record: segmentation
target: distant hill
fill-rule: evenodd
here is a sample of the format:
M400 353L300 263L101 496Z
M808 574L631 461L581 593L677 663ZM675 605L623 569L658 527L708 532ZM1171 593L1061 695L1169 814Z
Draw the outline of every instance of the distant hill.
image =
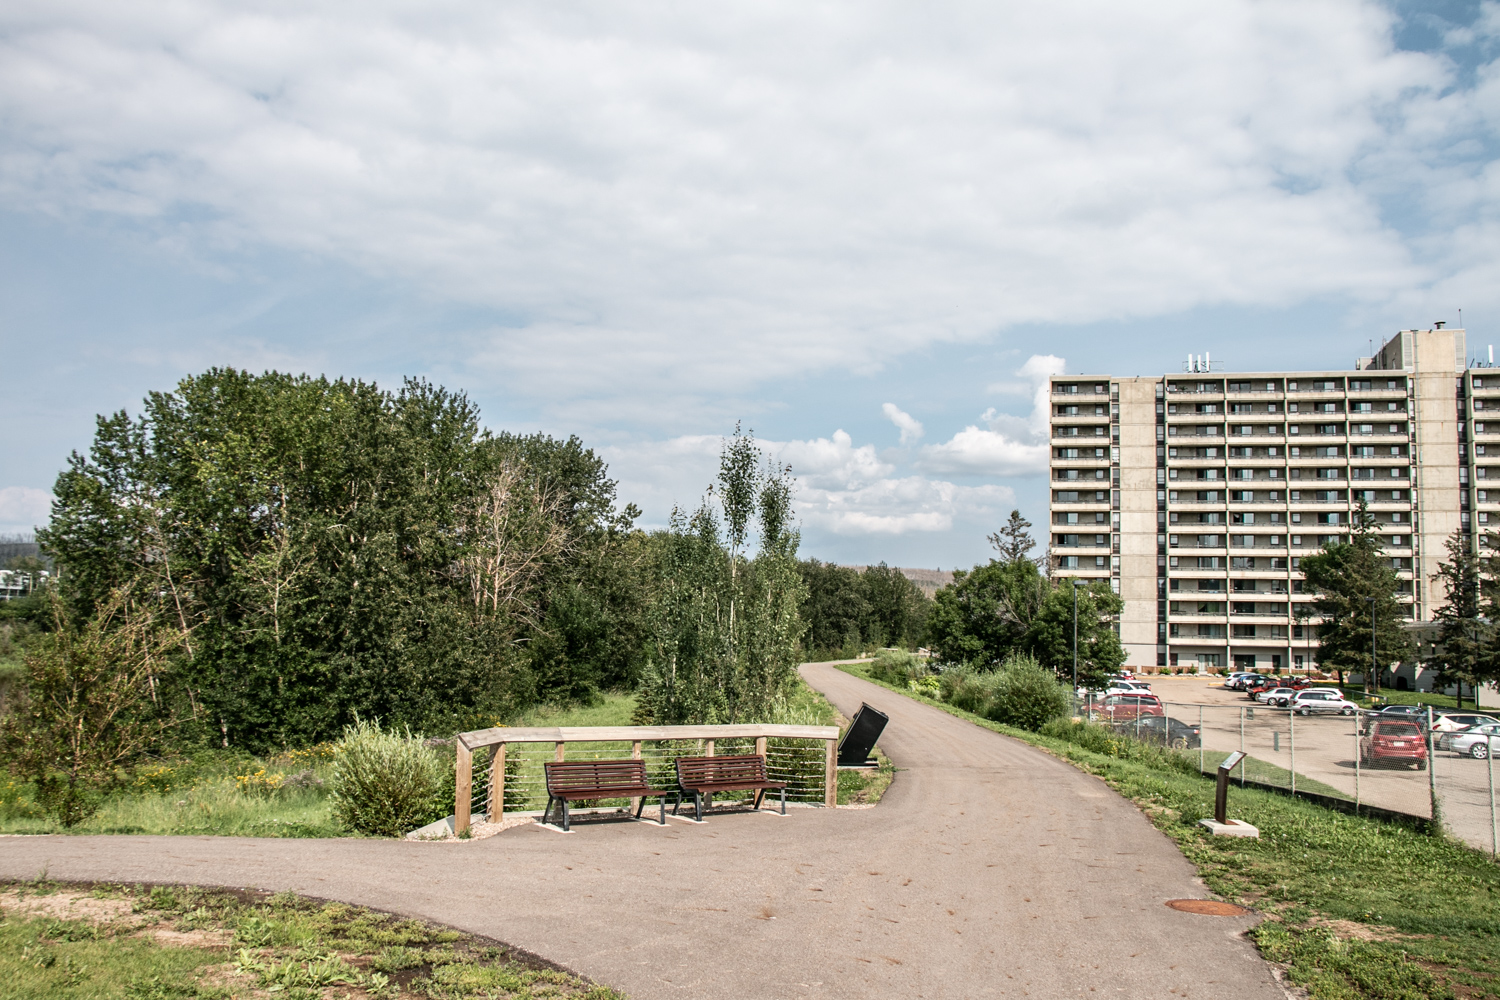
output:
M893 567L919 586L929 598L933 597L937 591L953 582L953 572L934 569L929 569ZM847 567L862 572L869 566L863 565Z

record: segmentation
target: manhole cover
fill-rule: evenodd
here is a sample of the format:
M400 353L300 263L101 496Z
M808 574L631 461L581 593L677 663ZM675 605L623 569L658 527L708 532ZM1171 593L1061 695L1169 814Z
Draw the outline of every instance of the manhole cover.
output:
M1174 899L1166 902L1166 906L1180 911L1204 915L1227 916L1238 916L1247 915L1254 912L1246 908L1230 903L1212 900L1200 899Z

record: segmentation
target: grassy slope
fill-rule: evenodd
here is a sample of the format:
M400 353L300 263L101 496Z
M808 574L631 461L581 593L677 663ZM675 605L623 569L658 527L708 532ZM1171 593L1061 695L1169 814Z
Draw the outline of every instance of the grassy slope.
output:
M331 837L348 835L333 821L326 785L332 770L326 761L261 760L248 757L219 757L208 755L200 761L161 766L155 779L155 787L133 787L110 794L94 816L68 831L44 815L31 802L29 790L0 774L0 833L154 834L277 837ZM594 705L534 708L511 721L513 726L628 726L636 704L634 694L609 693ZM839 802L876 802L894 774L887 761L878 773L840 771ZM816 724L834 725L839 719L830 703L799 680L787 707L787 717ZM270 775L290 775L305 770L326 786L246 794L236 778L263 769Z
M1471 848L1399 825L1345 815L1275 793L1235 788L1230 798L1232 814L1261 828L1261 840L1213 838L1195 821L1212 813L1213 782L1205 777L1093 753L1069 743L993 723L929 698L901 692L997 732L1023 739L1097 776L1134 801L1198 868L1208 885L1226 898L1251 905L1272 917L1255 931L1256 939L1269 958L1288 963L1292 978L1319 998L1376 998L1396 1000L1451 996L1450 985L1466 996L1500 996L1500 866ZM861 664L842 668L869 680Z
M619 1000L620 994L571 975L528 966L503 950L451 930L336 903L320 903L288 894L236 893L203 889L125 886L77 887L43 882L4 886L10 911L0 923L0 977L6 997L18 1000L223 1000L276 997L280 1000L313 1000L327 996L449 1000L546 996L584 1000ZM33 908L40 904L83 919L66 919Z

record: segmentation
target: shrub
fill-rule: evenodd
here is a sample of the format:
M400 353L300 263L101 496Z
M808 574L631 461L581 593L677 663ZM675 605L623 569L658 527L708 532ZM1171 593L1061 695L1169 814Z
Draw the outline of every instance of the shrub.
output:
M1067 715L1071 704L1067 690L1058 680L1052 671L1041 666L1035 659L1028 656L1016 656L1006 660L996 675L989 704L984 714L995 721L1036 732L1048 721Z
M910 681L926 674L926 665L918 658L912 654L903 650L881 650L868 668L869 675L876 680L905 687Z
M337 821L354 832L386 836L398 836L448 814L446 809L435 816L445 778L440 757L409 733L382 730L379 724L361 720L346 728L335 761L332 782L333 813Z

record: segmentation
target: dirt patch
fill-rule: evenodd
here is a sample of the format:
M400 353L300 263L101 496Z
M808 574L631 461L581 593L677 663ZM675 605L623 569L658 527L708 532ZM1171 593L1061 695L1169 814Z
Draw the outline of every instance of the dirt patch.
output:
M80 921L96 924L124 922L138 924L147 922L145 918L132 913L132 902L121 899L102 899L83 892L65 890L42 895L12 891L0 893L0 906L6 913L20 916Z
M1394 928L1377 925L1370 925L1346 920L1315 917L1307 922L1307 926L1313 926L1326 929L1341 938L1380 942L1401 940L1416 937L1432 937L1428 935L1406 935L1399 932Z
M204 930L182 931L158 927L141 932L142 936L147 936L164 946L211 949L228 947L233 941L232 933L225 930Z

